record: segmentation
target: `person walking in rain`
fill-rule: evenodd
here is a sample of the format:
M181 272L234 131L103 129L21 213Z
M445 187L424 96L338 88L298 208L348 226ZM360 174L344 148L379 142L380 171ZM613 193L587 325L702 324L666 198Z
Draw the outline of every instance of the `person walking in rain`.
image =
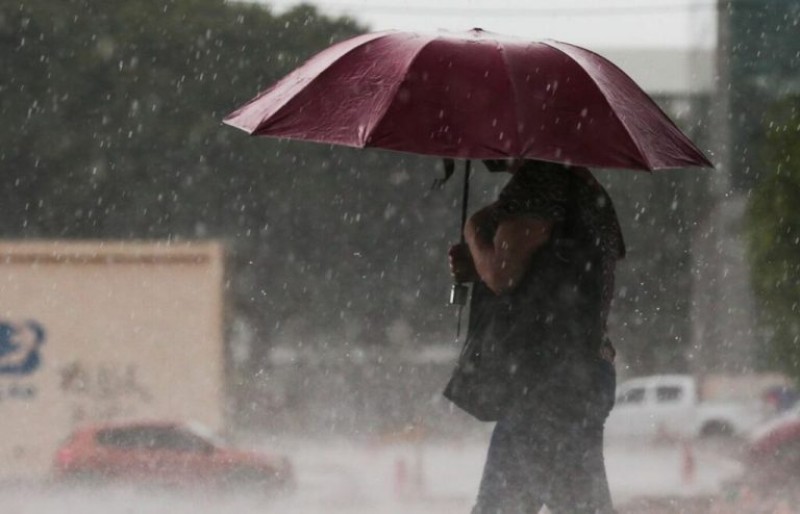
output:
M588 169L532 160L484 161L491 171L507 170L513 174L496 201L471 215L464 228L465 242L449 248L449 265L456 282L474 282L467 341L484 338L483 346L497 344L510 363L496 380L505 381L507 392L494 429L473 514L525 514L538 512L544 504L554 514L613 513L603 457L603 425L615 399L614 350L606 335L606 322L613 294L615 265L625 254L623 238L610 197Z

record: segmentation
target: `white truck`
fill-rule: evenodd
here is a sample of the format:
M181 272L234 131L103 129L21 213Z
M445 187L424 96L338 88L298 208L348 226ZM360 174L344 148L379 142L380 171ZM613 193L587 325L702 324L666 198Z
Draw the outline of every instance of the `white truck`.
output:
M622 382L617 389L615 406L606 422L606 435L609 439L620 438L691 438L697 437L743 435L768 418L771 413L760 397L764 380L741 377L719 381L713 387L691 375L654 375L632 379ZM745 388L749 394L730 394Z
M0 440L0 481L46 477L59 444L75 429L87 424L138 420L195 421L218 430L224 423L224 257L222 244L213 241L192 243L107 241L36 241L0 241Z

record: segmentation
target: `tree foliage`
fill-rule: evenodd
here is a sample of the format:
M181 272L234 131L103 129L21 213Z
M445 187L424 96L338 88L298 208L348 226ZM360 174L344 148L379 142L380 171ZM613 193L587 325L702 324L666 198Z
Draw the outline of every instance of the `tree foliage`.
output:
M797 91L797 81L800 76L800 40L797 36L800 17L800 0L727 0L730 17L730 46L727 50L731 77L730 93L732 118L732 153L735 157L731 165L732 186L738 191L743 192L755 186L763 173L769 173L770 169L761 165L759 152L752 151L755 146L763 143L764 129L771 122L769 105L793 91Z
M220 123L223 116L324 47L364 30L349 19L328 19L306 5L276 16L263 6L212 0L184 0L168 2L76 0L1 0L0 9L0 112L5 122L0 130L0 162L3 202L0 232L4 238L222 239L230 250L231 316L242 317L255 329L258 347L280 337L303 339L316 330L328 337L384 342L384 327L405 320L415 332L440 319L447 289L443 250L428 248L431 238L442 239L457 232L448 197L432 199L425 195L433 175L413 172L420 167L435 168L436 162L379 153L251 138ZM424 287L441 288L440 295L419 294ZM441 282L430 281L433 260ZM405 228L400 234L391 232L392 225Z
M762 320L771 332L771 352L774 362L796 377L800 379L800 96L791 96L774 104L768 117L771 121L766 129L762 148L766 172L752 193L748 213L748 240L754 287L760 302Z

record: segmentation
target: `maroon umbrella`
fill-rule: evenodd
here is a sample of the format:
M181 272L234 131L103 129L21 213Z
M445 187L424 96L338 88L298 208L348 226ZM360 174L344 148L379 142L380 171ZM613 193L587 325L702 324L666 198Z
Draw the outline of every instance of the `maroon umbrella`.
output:
M625 73L603 57L574 45L552 41L533 42L501 36L476 29L461 34L445 33L427 34L391 31L366 34L341 42L319 53L282 80L225 118L224 122L252 134L360 147L373 147L436 156L467 159L528 158L587 166L648 170L693 166L712 166L705 156Z

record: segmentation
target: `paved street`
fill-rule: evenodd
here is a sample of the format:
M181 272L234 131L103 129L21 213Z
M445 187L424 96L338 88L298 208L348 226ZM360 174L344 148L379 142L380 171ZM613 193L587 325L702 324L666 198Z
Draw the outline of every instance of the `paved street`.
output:
M175 514L233 512L248 514L402 514L468 513L479 480L486 444L483 440L413 443L395 443L306 440L293 440L260 442L256 446L282 451L293 459L298 477L298 490L290 496L275 498L233 492L220 494L203 491L168 492L164 491L144 491L131 487L112 487L97 491L58 489L30 486L5 488L0 494L2 512L10 514L56 514L69 513L92 514ZM723 480L736 474L739 466L715 447L666 445L609 445L606 452L609 477L615 500L623 512L635 512L624 508L626 504L641 509L641 498L673 498L664 507L651 500L652 512L693 512L688 510L663 510L671 505L697 503L698 499L715 493Z

